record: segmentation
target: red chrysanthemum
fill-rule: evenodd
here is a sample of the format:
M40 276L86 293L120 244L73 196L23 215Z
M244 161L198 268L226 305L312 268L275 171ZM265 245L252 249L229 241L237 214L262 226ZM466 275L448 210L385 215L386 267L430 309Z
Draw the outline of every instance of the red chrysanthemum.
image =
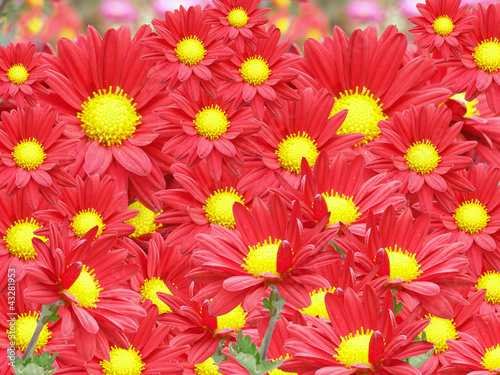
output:
M2 111L0 127L0 152L1 156L0 167L0 189L5 189L4 193L8 198L15 194L23 194L32 208L36 208L39 204L40 195L51 204L55 206L61 187L76 187L76 181L67 171L69 165L74 162L75 158L71 151L78 141L67 138L62 134L67 124L63 121L56 121L57 113L52 107L42 107L38 105L35 107L19 108L8 113Z
M490 264L484 264L479 274L474 276L475 280L474 288L471 290L481 290L485 291L485 294L481 304L478 309L477 314L483 316L493 312L497 315L500 313L500 292L498 287L500 284L500 259L497 259L497 261L493 268Z
M460 0L426 0L425 4L416 4L421 16L408 18L417 26L408 30L416 35L414 43L423 49L427 49L430 54L438 49L447 61L453 53L454 57L460 58L464 45L470 45L471 41L468 35L473 28L471 24L472 15L467 9L467 5L460 6L461 4Z
M475 188L458 172L472 165L472 160L468 157L459 155L471 150L477 142L469 141L459 142L455 141L462 127L462 123L457 123L450 127L452 112L444 106L438 108L433 105L413 107L400 113L394 114L392 120L385 121L380 124L384 139L378 142L367 145L368 150L379 157L374 160L366 166L380 172L386 172L388 177L401 181L400 192L407 194L417 194L422 210L431 211L434 197L444 207L449 208L455 190L464 191L471 191Z
M0 96L3 101L11 101L22 107L25 101L30 105L35 106L39 95L46 95L49 93L47 89L43 84L47 78L49 65L42 60L43 54L35 52L37 47L32 43L25 43L11 44L4 47L0 47Z
M167 83L169 89L175 89L182 84L186 87L188 93L194 100L198 100L201 90L206 91L210 96L215 97L220 80L233 80L233 75L228 71L224 62L233 57L233 51L208 34L212 26L206 23L207 17L203 12L200 5L192 6L187 9L180 5L178 10L165 12L165 20L153 19L152 24L156 32L144 39L143 43L153 51L142 56L144 60L154 62L154 66L149 69L148 76L157 78L162 83Z
M252 155L259 154L258 147L251 137L261 129L262 123L254 118L250 108L242 108L238 111L234 110L230 104L224 104L222 97L212 98L203 92L197 101L193 100L186 90L181 89L170 94L171 104L165 107L158 108L155 112L166 122L164 133L168 140L163 147L162 151L171 154L178 160L182 160L190 168L206 158L208 170L215 180L220 180L223 166L237 176L241 175L243 164L243 155L251 153Z

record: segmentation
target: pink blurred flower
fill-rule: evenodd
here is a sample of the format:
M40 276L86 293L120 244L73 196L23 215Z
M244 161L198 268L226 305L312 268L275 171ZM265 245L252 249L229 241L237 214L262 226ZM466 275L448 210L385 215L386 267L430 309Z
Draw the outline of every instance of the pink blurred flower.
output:
M138 10L132 3L127 0L105 0L100 4L99 9L102 16L107 20L118 22L133 22L137 21L138 15Z
M191 6L196 6L194 5L200 4L203 8L208 4L212 5L212 2L209 0L153 0L152 3L153 10L160 16L163 16L166 11L172 11L179 8L180 5L184 6L186 9Z
M345 10L348 17L354 21L361 22L376 22L381 23L385 18L383 9L378 3L372 0L355 0L348 3Z
M420 14L417 9L416 4L422 2L422 0L401 0L398 5L402 16L407 17L419 16Z

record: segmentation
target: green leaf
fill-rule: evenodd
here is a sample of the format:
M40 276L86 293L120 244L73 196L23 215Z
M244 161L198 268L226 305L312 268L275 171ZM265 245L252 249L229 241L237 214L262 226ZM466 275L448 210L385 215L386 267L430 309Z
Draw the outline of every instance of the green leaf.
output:
M408 363L417 369L423 364L431 357L434 352L434 348L428 352L421 355L409 358L409 362Z
M268 360L264 360L260 365L258 369L258 375L262 375L267 373L279 367L283 362L283 360L277 360L272 362Z

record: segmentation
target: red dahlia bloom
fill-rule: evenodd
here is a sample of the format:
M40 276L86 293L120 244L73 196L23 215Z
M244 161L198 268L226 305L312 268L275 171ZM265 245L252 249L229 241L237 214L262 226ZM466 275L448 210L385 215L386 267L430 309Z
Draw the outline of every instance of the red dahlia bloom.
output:
M152 24L157 34L153 34L144 39L143 43L153 51L142 56L143 60L155 62L154 66L149 69L148 77L156 77L162 83L167 83L169 89L176 89L183 83L191 98L198 100L201 88L212 97L216 96L219 80L232 80L233 76L227 70L224 61L231 59L233 55L233 51L208 34L212 26L206 23L207 17L203 12L200 5L192 6L186 10L181 4L178 10L165 12L165 20L153 19Z
M268 38L266 31L262 26L268 22L267 18L260 17L269 12L270 8L257 8L261 0L213 0L214 8L207 8L203 11L208 18L204 21L212 26L209 32L209 36L213 36L218 40L222 40L224 44L228 44L234 41L234 45L239 52L243 52L245 45L252 49L256 48L258 38Z

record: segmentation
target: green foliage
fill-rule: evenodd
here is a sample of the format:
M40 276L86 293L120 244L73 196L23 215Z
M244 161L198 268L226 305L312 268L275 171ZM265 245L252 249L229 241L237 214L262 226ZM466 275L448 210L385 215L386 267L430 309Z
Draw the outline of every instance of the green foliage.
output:
M16 357L14 364L15 375L49 375L54 374L56 370L53 366L53 363L57 356L57 352L52 355L48 351L40 355L39 353L33 357L28 357L25 361L19 356Z

